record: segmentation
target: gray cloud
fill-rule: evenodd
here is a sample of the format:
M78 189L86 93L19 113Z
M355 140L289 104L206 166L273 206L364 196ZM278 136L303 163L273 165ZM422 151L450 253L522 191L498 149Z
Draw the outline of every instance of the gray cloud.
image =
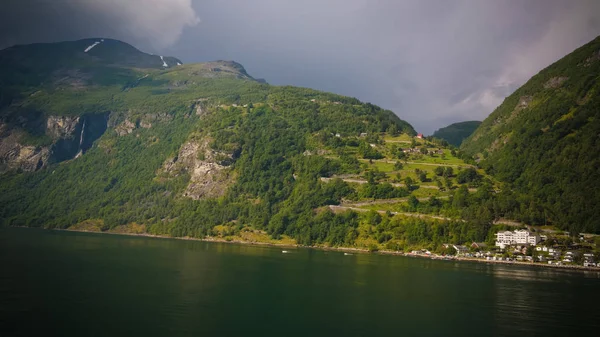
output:
M2 12L0 16L0 49L16 44L86 38L91 37L107 37L125 40L131 44L141 43L155 49L165 48L178 40L184 28L195 26L199 20L191 5L191 0L30 0L5 0L2 5Z
M122 6L121 1L71 1L57 2L64 5L55 15L62 19L51 21L53 29L40 28L50 20L36 11L24 10L16 16L39 16L30 26L13 22L16 32L0 33L0 46L5 46L10 38L16 43L98 36L116 37L137 45L142 49L176 56L189 63L218 59L231 59L242 63L253 76L266 78L271 84L288 84L311 87L357 97L392 110L426 134L451 122L485 118L510 93L541 69L600 34L600 1L592 0L507 0L501 1L459 0L396 1L392 0L312 0L294 1L272 0L212 0L190 1L133 0Z

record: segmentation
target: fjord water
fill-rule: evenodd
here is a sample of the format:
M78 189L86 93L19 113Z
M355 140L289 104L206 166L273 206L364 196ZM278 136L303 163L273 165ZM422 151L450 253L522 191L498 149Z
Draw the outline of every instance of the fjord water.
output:
M596 272L577 272L540 268L464 263L368 254L345 255L339 252L304 249L286 249L290 253L282 253L282 248L152 238L11 228L0 230L0 336L401 336L516 336L531 335L542 336L596 334L600 325L600 274Z

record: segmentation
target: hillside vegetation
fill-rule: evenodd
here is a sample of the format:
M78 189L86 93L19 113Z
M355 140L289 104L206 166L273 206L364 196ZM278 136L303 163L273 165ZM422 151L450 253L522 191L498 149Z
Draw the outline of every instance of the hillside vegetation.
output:
M87 52L83 51L93 40L57 44L56 59L48 59L44 75L35 71L37 65L26 64L28 46L19 46L20 58L10 59L11 49L0 51L0 56L14 63L16 71L2 74L3 92L8 92L0 110L0 219L3 225L151 234L185 237L323 246L340 246L373 250L384 249L399 251L421 248L443 250L443 244L493 240L493 233L505 227L501 219L518 219L528 224L540 214L528 195L515 194L512 189L475 166L475 162L463 152L446 146L445 141L417 139L414 128L391 112L353 98L303 88L272 86L251 77L239 63L224 61L182 65L177 61L161 64L163 59L145 54L119 41L116 56L102 42ZM39 45L31 45L32 58L39 58ZM123 62L121 50L132 52L134 56ZM53 55L51 45L44 45L44 56ZM59 61L62 57L78 60L76 65Z
M528 208L533 216L528 220L534 224L552 223L573 232L584 231L600 231L600 190L598 186L600 179L600 99L600 36L540 72L506 99L462 145L461 149L470 155L476 156L485 170L530 200Z

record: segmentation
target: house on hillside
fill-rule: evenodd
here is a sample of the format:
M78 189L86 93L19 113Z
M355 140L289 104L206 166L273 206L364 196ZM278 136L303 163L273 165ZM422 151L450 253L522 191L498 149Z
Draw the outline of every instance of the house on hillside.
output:
M416 137L420 139L423 139L423 134L422 133L418 133Z
M474 249L478 249L482 250L486 248L487 248L487 244L486 244L482 242L474 242L471 244L471 248Z
M462 256L466 255L469 251L469 250L466 246L460 245L452 245L452 246L456 251L456 255Z

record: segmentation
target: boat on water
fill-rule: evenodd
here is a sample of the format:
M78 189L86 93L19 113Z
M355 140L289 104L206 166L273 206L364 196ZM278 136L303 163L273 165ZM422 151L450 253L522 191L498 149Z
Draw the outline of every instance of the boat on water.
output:
M286 254L284 253L290 253L286 250L282 250L282 253Z
M348 253L345 252L344 255L346 256L350 256L354 254Z

